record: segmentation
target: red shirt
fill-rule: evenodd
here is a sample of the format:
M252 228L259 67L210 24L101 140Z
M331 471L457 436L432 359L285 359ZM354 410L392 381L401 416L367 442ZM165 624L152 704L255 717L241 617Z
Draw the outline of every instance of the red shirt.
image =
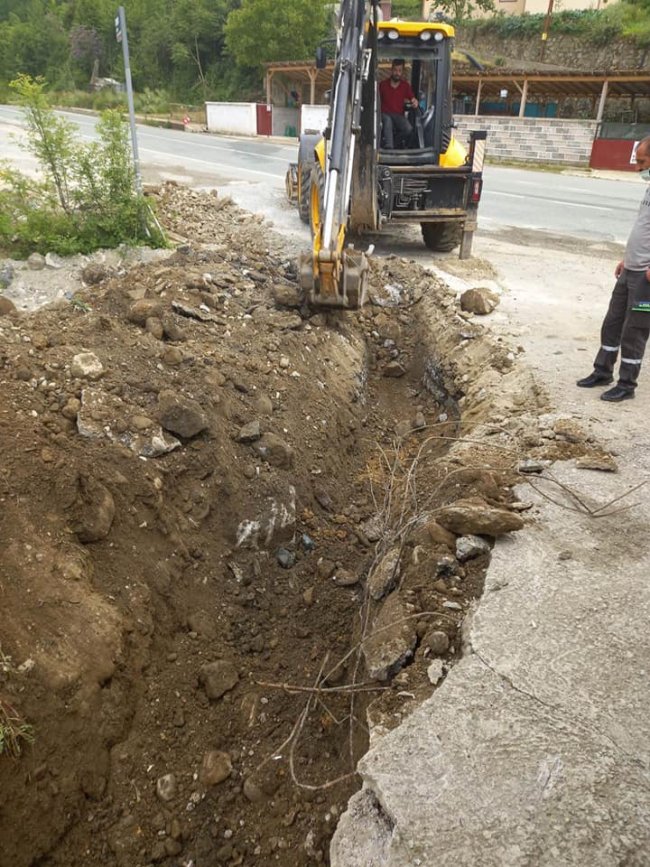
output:
M404 103L413 99L414 94L409 83L402 79L395 88L392 86L390 77L380 82L379 89L381 104L381 112L387 114L403 114L405 109Z

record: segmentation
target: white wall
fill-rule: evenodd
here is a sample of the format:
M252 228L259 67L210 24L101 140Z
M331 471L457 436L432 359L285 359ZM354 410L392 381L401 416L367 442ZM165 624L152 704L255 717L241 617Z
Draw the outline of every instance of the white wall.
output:
M226 103L206 102L206 123L209 131L230 134L257 135L256 103Z
M303 105L301 109L301 121L300 132L303 133L308 130L322 132L327 124L329 105Z

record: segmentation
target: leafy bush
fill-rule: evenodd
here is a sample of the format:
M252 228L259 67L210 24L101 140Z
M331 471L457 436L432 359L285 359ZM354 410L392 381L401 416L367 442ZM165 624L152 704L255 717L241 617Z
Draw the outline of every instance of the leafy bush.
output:
M45 179L33 181L6 166L0 170L0 243L18 255L52 251L60 254L87 253L102 247L113 247L122 243L164 245L165 240L145 198L135 190L127 128L118 112L103 112L97 127L99 140L87 144L76 140L73 125L53 113L45 95L43 81L21 76L11 84L25 109L28 131L24 146L37 158Z

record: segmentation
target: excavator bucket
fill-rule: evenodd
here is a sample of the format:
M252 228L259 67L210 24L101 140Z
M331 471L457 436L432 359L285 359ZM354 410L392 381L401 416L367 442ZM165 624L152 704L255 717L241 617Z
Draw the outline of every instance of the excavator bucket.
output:
M368 259L365 253L350 247L343 251L341 261L319 261L316 268L313 254L301 254L299 265L301 287L309 304L315 306L338 307L353 309L359 309L365 304L367 297L368 274L369 268Z

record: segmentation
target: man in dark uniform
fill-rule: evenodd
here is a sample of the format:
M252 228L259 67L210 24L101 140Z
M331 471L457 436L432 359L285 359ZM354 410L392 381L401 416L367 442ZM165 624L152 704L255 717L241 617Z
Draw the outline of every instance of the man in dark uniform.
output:
M385 148L391 149L395 148L395 132L400 133L406 140L411 135L412 127L405 115L405 103L409 103L414 108L418 108L418 102L409 83L402 78L404 67L403 60L395 59L392 64L390 77L382 81L379 86L382 120L382 133Z
M601 346L595 358L593 373L577 382L578 387L589 388L613 383L613 371L620 350L619 378L615 386L601 394L601 400L618 402L634 398L639 372L650 330L650 186L647 186L637 218L627 242L624 259L616 265L615 274L617 280L601 330ZM643 180L650 182L650 136L643 139L637 147L636 158L637 166Z

